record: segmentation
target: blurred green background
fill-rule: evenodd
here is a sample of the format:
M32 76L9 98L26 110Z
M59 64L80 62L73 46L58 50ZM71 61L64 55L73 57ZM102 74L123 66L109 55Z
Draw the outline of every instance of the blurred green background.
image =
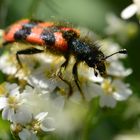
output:
M86 27L98 34L101 38L110 37L105 34L105 29L107 25L106 18L107 14L112 13L119 17L122 10L133 2L130 0L70 0L0 0L0 28L3 29L9 25L17 20L24 18L32 18L49 21L50 20L70 22L75 25L82 26ZM94 109L97 105L95 101L91 102L91 112L87 115L87 119L83 125L83 129L79 132L74 132L77 134L64 138L51 138L51 135L49 139L65 139L70 140L74 139L78 140L82 139L93 140L112 140L116 135L121 134L130 134L137 135L140 131L140 93L140 66L139 62L140 44L140 26L137 19L135 15L132 19L127 20L127 22L134 22L138 26L137 33L134 37L128 39L125 43L118 40L113 36L109 36L120 44L124 48L128 49L128 57L124 62L125 66L133 69L133 73L126 79L126 82L130 83L131 87L133 91L133 95L126 101L118 104L116 108L112 109L100 110L95 114ZM1 120L0 125L0 139L5 140L12 139L9 128L8 123ZM99 119L98 123L94 124L93 117L95 115ZM2 82L2 75L1 80ZM80 136L83 135L83 137Z

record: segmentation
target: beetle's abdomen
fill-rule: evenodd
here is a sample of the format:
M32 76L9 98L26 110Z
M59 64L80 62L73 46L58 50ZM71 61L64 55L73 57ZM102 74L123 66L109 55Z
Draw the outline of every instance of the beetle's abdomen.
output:
M5 42L13 42L17 41L29 43L43 46L47 46L49 49L61 51L63 52L68 50L68 42L67 38L64 37L64 33L71 31L75 33L75 34L79 34L76 31L71 28L65 27L56 26L55 23L51 22L47 22L37 21L25 19L26 20L23 20L19 21L7 28L5 32L3 37Z

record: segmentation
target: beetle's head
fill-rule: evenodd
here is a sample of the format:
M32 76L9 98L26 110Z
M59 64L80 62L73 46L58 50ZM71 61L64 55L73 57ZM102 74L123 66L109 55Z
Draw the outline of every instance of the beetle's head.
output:
M98 76L98 72L102 77L106 77L107 75L106 71L106 67L105 62L106 64L106 59L107 59L112 56L119 53L122 54L127 54L127 50L126 49L122 49L122 50L116 52L110 55L106 56L99 50L93 54L92 53L92 57L88 57L88 61L85 63L87 63L89 67L93 67L94 69L95 76Z

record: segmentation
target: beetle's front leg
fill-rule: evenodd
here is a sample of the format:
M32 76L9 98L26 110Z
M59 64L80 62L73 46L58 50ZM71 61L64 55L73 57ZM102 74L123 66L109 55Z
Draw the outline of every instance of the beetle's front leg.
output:
M35 48L27 48L29 49L20 50L16 52L16 58L18 63L20 67L21 68L22 68L22 64L19 57L21 55L31 55L39 53L42 53L43 51L44 50L40 50Z

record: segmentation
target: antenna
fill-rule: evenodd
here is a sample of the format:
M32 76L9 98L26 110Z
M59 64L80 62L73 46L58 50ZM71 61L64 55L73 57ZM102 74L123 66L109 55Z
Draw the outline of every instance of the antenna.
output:
M105 57L104 59L107 59L112 56L119 53L122 54L127 54L127 50L125 49L121 49L121 50L112 54Z

